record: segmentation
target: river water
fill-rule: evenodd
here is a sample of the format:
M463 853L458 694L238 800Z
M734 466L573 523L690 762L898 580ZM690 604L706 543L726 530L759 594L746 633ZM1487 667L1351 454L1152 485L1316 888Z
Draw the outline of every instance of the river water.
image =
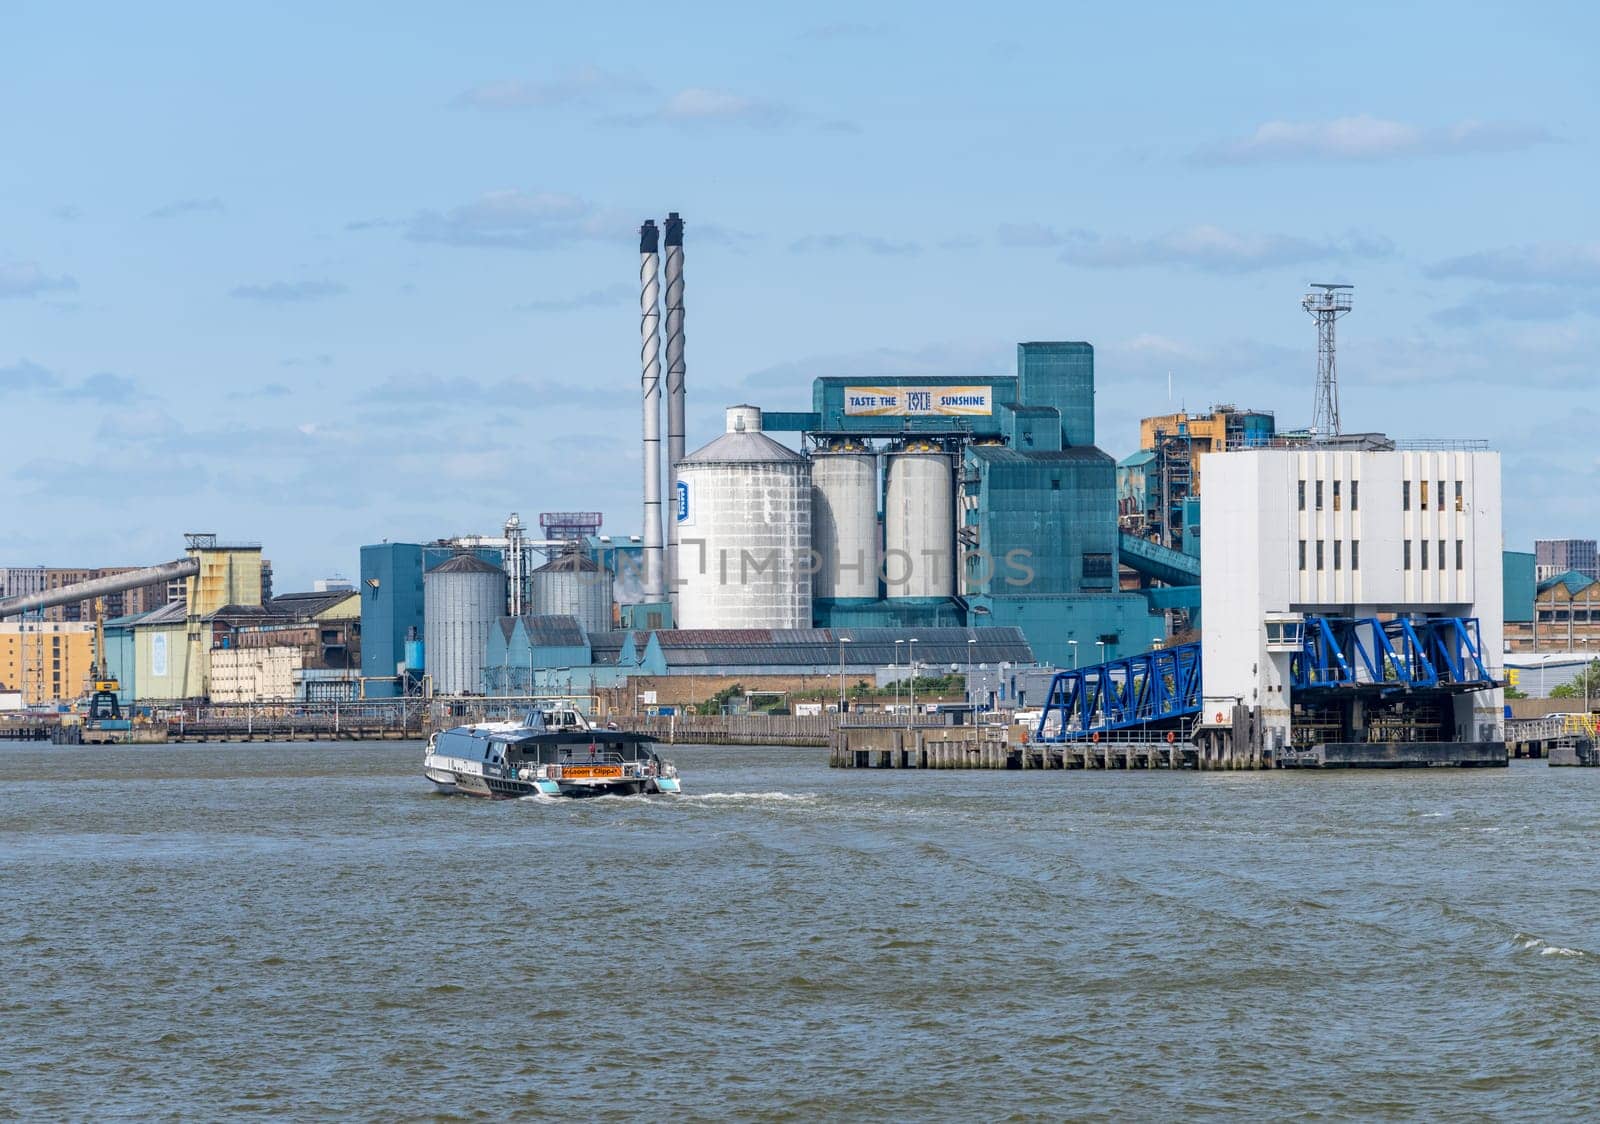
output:
M390 744L149 747L107 750L0 745L0 1118L210 1117L249 1112L316 1118L1027 1118L1255 1115L1571 1117L1595 1112L1600 1087L1600 771L1516 763L1508 770L1333 774L893 772L828 770L823 750L676 747L685 797L491 803L432 794L418 773L418 749Z

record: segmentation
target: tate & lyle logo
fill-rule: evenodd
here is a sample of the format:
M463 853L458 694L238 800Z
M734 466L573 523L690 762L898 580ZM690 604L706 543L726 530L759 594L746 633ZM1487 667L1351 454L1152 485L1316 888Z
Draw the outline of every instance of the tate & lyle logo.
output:
M676 495L677 505L676 520L681 523L687 521L689 516L689 487L687 481L679 480L676 484Z
M990 415L992 411L992 389L988 386L930 387L846 387L844 395L845 414L849 416L889 416Z

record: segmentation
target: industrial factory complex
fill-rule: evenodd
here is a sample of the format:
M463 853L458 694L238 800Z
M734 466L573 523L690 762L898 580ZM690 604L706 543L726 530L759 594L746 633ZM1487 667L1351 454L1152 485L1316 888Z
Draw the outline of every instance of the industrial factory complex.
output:
M92 571L0 570L0 706L64 706L91 695L129 715L196 700L284 705L414 698L567 698L599 715L696 714L830 697L853 713L883 709L885 692L909 680L951 680L969 715L1021 713L1034 741L1062 743L1128 735L1181 741L1212 764L1494 763L1505 758L1504 687L1517 658L1572 654L1600 641L1593 542L1532 554L1503 552L1499 456L1480 442L1416 443L1340 427L1332 337L1334 321L1351 307L1348 287L1316 286L1304 305L1318 323L1320 364L1312 426L1281 430L1272 412L1229 405L1144 419L1135 451L1119 460L1100 447L1134 440L1096 432L1094 348L1082 341L1018 343L1014 372L887 378L818 371L807 411L722 402L723 432L701 449L687 450L683 222L676 214L641 230L642 526L611 534L600 512L545 512L534 525L513 514L492 533L363 546L354 581L275 596L260 546L191 534L182 558L157 568Z

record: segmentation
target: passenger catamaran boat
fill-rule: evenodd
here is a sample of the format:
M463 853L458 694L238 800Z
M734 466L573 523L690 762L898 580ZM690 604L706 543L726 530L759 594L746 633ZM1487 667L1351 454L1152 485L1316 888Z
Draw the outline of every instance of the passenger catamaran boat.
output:
M534 709L520 722L482 723L437 732L429 739L423 773L440 791L495 798L512 798L537 795L574 797L603 795L674 794L681 792L677 769L655 752L654 742L645 735L596 728L575 708Z

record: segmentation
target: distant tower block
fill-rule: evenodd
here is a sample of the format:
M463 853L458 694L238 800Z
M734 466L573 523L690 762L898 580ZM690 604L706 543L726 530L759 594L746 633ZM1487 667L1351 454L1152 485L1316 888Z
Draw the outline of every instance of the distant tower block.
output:
M1314 439L1340 436L1342 430L1339 409L1335 346L1335 321L1352 309L1352 285L1316 283L1311 286L1312 291L1303 298L1302 305L1318 324L1318 377L1311 432Z

